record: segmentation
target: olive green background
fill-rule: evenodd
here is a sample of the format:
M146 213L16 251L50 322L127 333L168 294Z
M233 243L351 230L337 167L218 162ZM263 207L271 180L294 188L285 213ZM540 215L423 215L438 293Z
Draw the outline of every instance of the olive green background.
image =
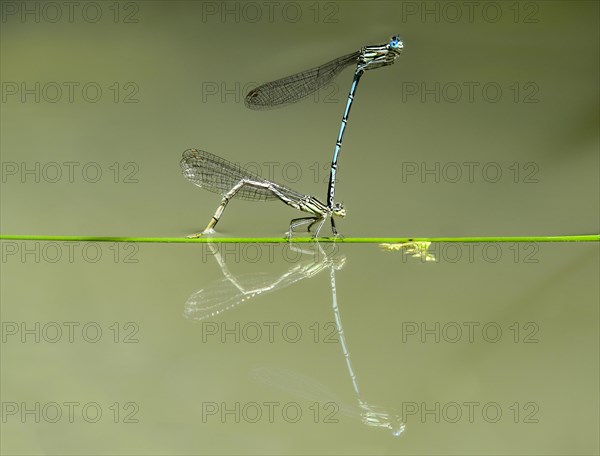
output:
M2 172L0 233L7 234L130 236L182 236L205 227L220 198L193 186L181 176L178 163L184 149L197 147L259 170L263 176L324 199L330 160L352 74L350 68L313 97L285 108L257 113L244 107L243 96L254 84L278 78L399 34L406 49L393 66L365 73L358 89L340 159L336 197L349 213L337 226L345 236L502 236L599 233L599 31L597 2L482 2L470 12L464 2L177 2L81 2L70 19L68 8L37 2L2 2L1 65L2 96L0 137ZM437 245L435 264L380 250L376 245L341 245L327 251L338 266L333 277L348 352L326 338L335 330L330 264L307 253L299 257L284 246L221 246L232 281L228 281L206 246L86 244L2 241L1 284L1 395L4 409L0 447L2 454L597 454L599 450L598 244ZM219 236L280 236L298 213L280 203L231 202L218 226ZM96 423L64 417L56 423L5 412L10 403L26 409L55 402L98 403L104 415ZM273 420L203 414L203 403L231 407L265 403L298 404L304 415L295 423L277 413ZM361 421L359 400L405 414L406 430L400 437ZM65 322L102 327L102 338L93 344L76 329L74 339L12 335L13 328L64 327ZM186 301L199 290L225 309L201 322L185 319ZM286 323L303 331L296 343L281 335ZM481 408L495 402L503 414L496 421ZM497 343L481 333L484 326L502 329ZM406 330L423 325L438 334L410 335ZM243 331L258 327L266 331L253 343ZM336 408L335 422L325 422L326 404ZM468 402L480 403L471 421L466 415ZM359 398L346 365L348 354L359 390ZM124 423L132 402L138 423ZM209 330L233 329L224 341ZM20 171L39 167L39 181ZM135 327L135 344L123 341ZM270 341L266 324L278 328ZM469 341L467 325L478 327ZM455 403L464 414L455 421ZM452 342L454 327L464 332ZM424 173L439 166L440 176ZM95 103L93 86L102 90ZM503 172L495 183L493 168ZM315 423L314 402L321 411ZM414 404L419 413L405 413Z

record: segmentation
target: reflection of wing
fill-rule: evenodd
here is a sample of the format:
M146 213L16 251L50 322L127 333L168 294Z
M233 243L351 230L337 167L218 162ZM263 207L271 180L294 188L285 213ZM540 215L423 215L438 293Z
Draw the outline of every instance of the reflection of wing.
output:
M373 427L379 427L391 430L394 436L399 436L405 429L405 425L402 421L400 416L395 409L371 405L357 396L358 406L342 403L337 394L312 378L287 369L263 366L255 368L250 371L250 377L258 383L289 393L306 400L323 404L333 402L341 413L347 416L359 419L363 424Z
M207 287L194 292L187 300L184 307L184 317L193 320L201 320L215 316L263 292L263 290L272 278L268 273L250 273L236 277L237 283L231 282L230 278L224 278L219 280ZM242 290L238 288L241 283L247 291Z
M203 320L217 315L261 294L281 289L291 285L300 280L314 276L327 267L327 261L316 263L311 262L307 264L303 263L298 264L282 275L278 276L266 273L251 273L234 276L224 269L225 278L220 280L209 286L193 293L188 299L184 307L184 317L193 320Z
M224 278L208 286L193 293L186 302L184 308L184 317L191 320L202 320L216 316L232 308L261 294L284 288L300 280L312 277L331 266L337 269L342 269L346 257L332 258L328 257L317 242L317 250L313 252L301 249L294 246L289 247L294 251L304 254L311 254L313 260L299 262L283 274L276 275L259 272L240 275L235 275L230 272L219 250L215 245L207 244L223 273ZM315 258L319 258L318 262Z
M341 400L337 394L326 386L312 378L290 370L277 367L272 367L262 366L250 370L250 377L256 382L289 393L306 400L320 403L333 402L338 406L340 411L348 416L358 417L359 413L356 406L341 403Z

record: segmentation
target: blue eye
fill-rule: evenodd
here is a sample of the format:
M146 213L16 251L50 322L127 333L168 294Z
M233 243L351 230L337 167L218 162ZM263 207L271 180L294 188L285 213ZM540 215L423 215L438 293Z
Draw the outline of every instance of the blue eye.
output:
M397 36L393 36L390 42L390 46L396 48L402 46L402 43L399 37Z

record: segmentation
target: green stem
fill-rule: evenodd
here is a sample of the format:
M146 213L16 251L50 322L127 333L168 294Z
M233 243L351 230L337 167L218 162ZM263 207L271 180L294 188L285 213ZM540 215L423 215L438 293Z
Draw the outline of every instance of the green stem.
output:
M458 243L511 242L596 242L600 241L600 234L588 235L542 236L524 236L508 237L504 236L494 237L424 237L415 238L403 237L380 238L358 237L336 238L321 238L315 239L323 243L364 243L368 244L377 243L435 242ZM45 241L72 241L95 242L119 242L142 243L288 243L287 238L279 237L245 238L204 237L193 239L182 237L115 237L93 236L58 236L36 235L0 235L0 240ZM291 243L310 243L316 241L309 237L291 239Z

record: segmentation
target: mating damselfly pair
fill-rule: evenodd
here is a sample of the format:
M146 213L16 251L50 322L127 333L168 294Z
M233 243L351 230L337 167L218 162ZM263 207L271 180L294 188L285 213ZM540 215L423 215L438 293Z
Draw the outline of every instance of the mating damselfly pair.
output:
M325 221L329 216L334 237L338 235L333 217L345 217L345 210L342 204L334 202L337 165L343 137L359 80L365 71L391 65L400 54L403 48L403 43L398 36L393 36L388 43L364 47L360 50L335 59L320 66L264 84L250 91L245 98L245 103L249 108L257 110L269 109L296 102L308 96L331 81L344 69L352 64L356 66L335 147L331 166L327 198L325 203L312 196L301 194L285 186L262 178L220 157L198 149L189 149L184 152L180 163L183 175L195 185L223 196L221 203L204 231L187 237L196 237L213 232L228 202L233 198L237 198L255 201L279 200L295 208L312 215L305 217L292 219L287 236L291 237L296 228L306 224L309 232L313 225L317 226L313 236L317 238Z

